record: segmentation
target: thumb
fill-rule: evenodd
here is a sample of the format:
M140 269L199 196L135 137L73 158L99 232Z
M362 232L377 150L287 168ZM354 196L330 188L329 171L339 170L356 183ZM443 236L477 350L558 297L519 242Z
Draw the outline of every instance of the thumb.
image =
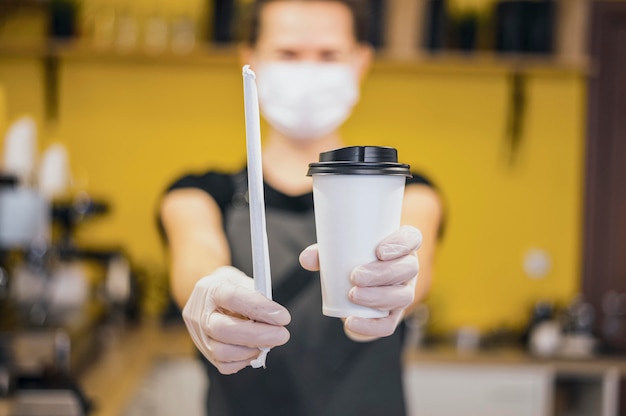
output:
M299 257L300 265L305 269L311 271L319 271L319 260L318 245L314 244L303 250Z

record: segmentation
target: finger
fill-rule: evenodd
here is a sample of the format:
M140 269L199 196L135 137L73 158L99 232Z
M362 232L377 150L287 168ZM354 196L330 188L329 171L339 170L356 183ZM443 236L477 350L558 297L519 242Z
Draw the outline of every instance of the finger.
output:
M419 267L417 256L413 255L407 255L397 259L386 261L377 261L364 265L356 267L351 274L351 280L355 285L364 287L383 286L399 284L406 282L418 275Z
M209 339L204 332L197 323L185 322L187 326L190 336L194 344L200 353L206 358L210 361L212 360L211 352L208 347Z
M271 325L264 323L241 319L223 314L218 312L213 312L208 318L204 330L208 337L226 344L240 345L252 348L269 347L269 348L285 344L289 339L290 335L288 330L281 326Z
M395 310L390 312L389 316L382 318L360 318L352 316L347 318L344 323L345 329L359 336L366 337L384 337L392 335L395 331L398 322L402 315L402 310Z
M303 250L299 257L300 265L305 269L311 271L319 271L319 257L318 248L317 244L313 244Z
M222 374L227 375L236 373L242 369L250 365L250 360L242 360L244 361L232 362L225 362L227 363L219 362L212 362L213 364L218 370ZM257 354L258 356L258 349Z
M406 285L396 285L394 286L366 287L353 287L349 293L349 298L353 303L382 310L387 310L404 309L413 303L415 296L414 289Z
M208 339L198 319L191 314L192 307L190 306L193 300L193 295L183 309L183 319L192 340L197 349L208 359L210 359L210 352L207 343Z
M196 316L200 314L204 310L210 307L210 305L206 305L207 301L206 296L198 294L198 293L195 289L184 306L182 312L182 316L184 320L187 324L189 326L197 321Z
M385 261L405 256L414 252L421 246L422 240L422 234L417 228L410 226L403 226L386 238L377 246L376 253L378 259Z
M262 322L273 325L278 325L283 326L288 324L291 319L289 312L281 305L273 301L268 299L259 292L244 286L230 283L228 281L216 286L213 290L212 296L213 300L217 306L232 312L246 317L254 321Z
M207 343L207 344L212 360L218 361L224 363L229 363L241 361L249 361L255 358L259 355L259 349L238 345L227 344L211 339Z

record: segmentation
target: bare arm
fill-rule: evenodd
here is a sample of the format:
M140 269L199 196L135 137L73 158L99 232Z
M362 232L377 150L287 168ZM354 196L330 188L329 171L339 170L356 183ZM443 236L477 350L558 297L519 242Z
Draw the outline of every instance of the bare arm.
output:
M442 203L436 191L429 186L417 184L413 184L406 187L404 198L401 224L414 226L419 229L422 233L423 238L421 246L417 253L419 261L419 276L416 284L415 299L413 304L407 309L406 313L410 313L411 310L426 297L431 283L437 238L443 215L443 210Z
M161 218L169 241L171 272L171 288L174 298L183 310L182 315L192 340L201 353L223 374L234 373L250 365L262 365L263 359L257 363L255 358L259 356L259 348L271 348L287 343L290 334L284 326L290 322L289 312L282 306L266 298L254 289L252 278L230 266L230 251L223 228L221 211L215 200L203 191L196 189L181 189L172 191L164 197L161 207Z
M197 281L201 278L211 273L221 266L230 265L230 252L222 223L222 215L218 205L206 192L196 189L178 189L167 194L164 198L161 205L161 218L169 241L171 287L172 293L178 305L182 308L192 292Z

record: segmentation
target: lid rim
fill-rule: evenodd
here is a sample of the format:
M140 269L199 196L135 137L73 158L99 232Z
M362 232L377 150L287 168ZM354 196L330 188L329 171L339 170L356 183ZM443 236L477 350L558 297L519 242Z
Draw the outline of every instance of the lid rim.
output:
M410 166L405 164L368 165L351 163L338 165L337 164L321 166L316 164L309 165L307 176L318 175L366 175L395 176L401 176L412 177L410 170Z
M401 176L412 177L409 164L398 163L397 150L391 147L375 146L351 146L326 152L320 154L319 161L310 163L307 176L318 175L378 175Z
M306 177L307 176L369 176L395 176L411 178L413 177L411 173L401 172L389 172L381 173L361 171L341 172L333 172L325 171L323 172L319 172L307 173Z

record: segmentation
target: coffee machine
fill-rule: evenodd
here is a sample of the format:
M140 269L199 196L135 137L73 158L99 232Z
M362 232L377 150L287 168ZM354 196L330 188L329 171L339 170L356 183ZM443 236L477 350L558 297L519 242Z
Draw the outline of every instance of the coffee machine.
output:
M119 247L84 248L75 243L74 232L84 223L105 215L109 210L108 204L95 200L85 193L80 193L72 198L51 201L48 197L34 188L21 186L18 177L0 173L0 410L2 402L9 403L9 415L87 415L93 405L82 392L76 377L99 355L103 329L137 319L138 315L137 287L128 256Z

